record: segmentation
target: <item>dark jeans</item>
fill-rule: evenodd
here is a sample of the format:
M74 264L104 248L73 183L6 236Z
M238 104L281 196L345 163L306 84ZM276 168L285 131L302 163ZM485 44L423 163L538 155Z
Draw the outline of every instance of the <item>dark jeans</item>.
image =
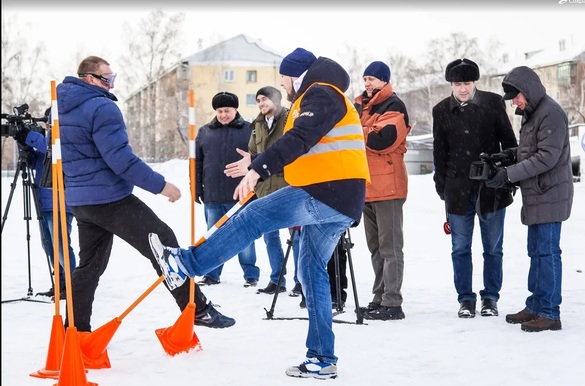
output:
M549 319L560 320L560 305L562 301L561 291L562 277L562 264L560 243L561 227L561 222L552 223L534 224L528 226L527 248L530 259L530 265L528 277L528 288L530 295L526 300L526 307L529 311Z
M475 206L477 195L471 194L468 201L467 213L463 215L448 214L448 219L451 231L452 247L452 259L454 271L454 282L459 302L468 300L477 301L477 294L473 291L472 280L473 273L472 252L472 245L474 226L476 214ZM481 299L499 300L503 277L503 239L505 212L505 208L478 216L483 250L483 289L479 291Z
M127 242L150 261L157 275L162 275L161 270L152 253L148 238L149 233L157 233L164 244L172 246L178 246L178 242L172 229L165 223L144 203L133 194L121 200L106 204L71 207L77 221L79 238L79 264L73 273L72 280L73 306L75 325L78 331L91 331L90 321L95 293L101 276L105 271L109 260L115 235ZM182 286L171 292L181 310L189 303L189 279ZM195 286L195 302L197 310L204 310L208 301L200 290L199 286ZM118 256L118 258L127 258L127 256ZM65 326L69 325L66 319Z

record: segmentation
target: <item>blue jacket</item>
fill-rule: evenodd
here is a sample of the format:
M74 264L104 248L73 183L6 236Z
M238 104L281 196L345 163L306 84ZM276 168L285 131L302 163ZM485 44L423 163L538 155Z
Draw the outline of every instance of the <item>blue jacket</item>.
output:
M82 81L77 78L68 76L57 88L62 159L65 187L65 196L68 204L72 206L104 204L121 200L132 193L134 186L138 186L154 194L160 193L166 184L164 178L134 154L129 143L123 116L115 102L117 98L110 92Z
M29 163L35 170L34 182L35 182L39 204L39 209L44 212L47 211L52 211L53 207L52 193L52 189L48 188L44 188L40 186L40 182L44 167L44 160L48 145L48 137L46 137L41 133L34 131L30 131L27 136L25 142L32 150L29 155ZM66 204L66 212L71 213L70 207Z

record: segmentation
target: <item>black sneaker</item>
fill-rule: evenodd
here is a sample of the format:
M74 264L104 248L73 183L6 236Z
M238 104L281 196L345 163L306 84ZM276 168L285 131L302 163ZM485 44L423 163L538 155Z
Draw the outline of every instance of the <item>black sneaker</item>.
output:
M360 307L359 309L362 314L362 315L366 313L377 309L382 306L379 304L381 303L370 302L367 307ZM357 309L356 312L357 314Z
M262 288L257 290L257 293L260 293L273 294L276 292L277 286L275 283L270 282L267 286L267 287L262 289ZM280 285L279 292L286 292L286 287Z
M54 296L54 288L52 288L45 292L40 292L35 295L37 296L43 296L51 298L55 297Z
M215 280L209 277L205 276L204 275L203 279L196 283L199 284L197 285L204 286L215 285L220 284L220 280Z
M289 294L289 296L293 297L297 297L301 295L302 291L302 287L300 283L296 283L295 285Z
M213 305L210 303L201 311L197 311L195 317L195 326L202 326L212 328L225 328L233 326L235 323L235 319L226 316L217 311Z
M497 316L499 315L496 301L491 299L482 299L481 314L481 316Z
M345 301L342 300L340 304L338 304L337 299L332 299L332 309L343 309L345 305Z
M301 296L302 298L299 304L299 306L301 309L305 309L306 307L306 299L304 295L304 294L301 293Z
M255 279L246 279L244 285L244 287L255 287L257 285L258 281Z
M363 314L363 318L370 320L400 320L405 318L405 315L403 311L401 306L389 307L383 306L379 307Z
M476 309L476 301L466 300L460 303L460 308L458 312L458 317L461 318L473 318L475 317Z

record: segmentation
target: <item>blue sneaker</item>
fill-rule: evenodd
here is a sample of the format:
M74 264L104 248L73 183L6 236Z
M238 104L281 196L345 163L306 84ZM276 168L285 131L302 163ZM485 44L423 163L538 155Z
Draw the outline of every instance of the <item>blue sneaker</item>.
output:
M316 358L307 358L304 362L297 366L293 366L286 369L286 375L293 377L307 378L328 379L333 379L337 377L337 367L335 363L328 363L322 362Z
M171 291L181 286L186 280L187 276L181 268L177 261L176 257L180 254L179 248L172 248L164 246L160 241L158 235L154 233L149 233L149 241L153 254L161 269L168 287Z

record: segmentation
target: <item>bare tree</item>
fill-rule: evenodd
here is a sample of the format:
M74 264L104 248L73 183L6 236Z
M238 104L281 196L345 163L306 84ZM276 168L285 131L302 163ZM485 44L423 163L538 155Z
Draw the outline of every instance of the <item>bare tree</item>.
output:
M13 108L26 103L29 107L29 113L33 116L41 116L44 111L50 104L50 91L47 86L41 88L41 80L46 78L42 76L47 63L45 56L45 51L43 46L39 44L30 48L27 40L22 33L27 28L17 29L20 24L16 15L6 20L2 15L1 51L2 56L1 83L1 103L2 113L13 114ZM2 169L11 169L15 168L16 154L13 139L6 137L2 137Z
M185 91L163 87L155 81L169 73L170 68L178 65L180 57L179 48L185 15L181 13L170 16L159 9L153 11L145 18L139 21L138 26L131 26L126 23L123 27L127 41L127 50L121 59L124 76L128 79L132 79L133 91L140 90L141 98L141 103L128 114L126 122L128 127L129 138L136 150L137 154L150 160L157 160L160 155L181 144L187 146L188 126L183 128L180 124L176 124L176 132L160 132L161 122L181 115L181 111L188 109ZM145 117L139 123L137 117Z
M137 26L132 26L126 23L123 27L128 49L121 59L126 75L133 80L134 87L139 88L161 76L172 65L178 62L180 55L178 48L182 34L185 15L181 13L170 16L158 9L151 12L146 18L141 20Z

